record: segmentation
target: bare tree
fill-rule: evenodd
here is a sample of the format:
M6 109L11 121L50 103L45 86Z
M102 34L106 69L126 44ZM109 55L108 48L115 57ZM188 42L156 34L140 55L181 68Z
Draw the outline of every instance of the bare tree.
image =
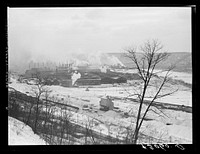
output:
M46 127L46 123L48 119L49 121L50 117L50 112L52 105L50 104L48 98L49 100L50 94L52 91L51 90L47 90L46 92L45 90L45 100L44 98L45 104L45 118L44 127Z
M35 80L33 84L34 85L36 86L31 90L34 92L36 99L36 106L35 110L36 110L35 117L34 130L33 128L34 132L37 132L37 126L39 114L39 106L41 102L41 97L43 93L49 93L50 91L46 88L45 87L45 82L40 73L41 72L37 72L33 75L35 78Z
M64 106L60 108L60 114L59 118L60 122L59 124L61 128L60 129L60 146L63 142L63 137L66 141L66 139L70 142L69 136L70 132L70 119L72 115L71 113L66 106Z
M156 99L170 95L176 91L178 90L176 90L163 94L161 94L161 90L162 90L164 85L168 82L168 78L170 74L170 71L175 67L173 66L167 67L169 68L165 70L166 73L164 77L160 77L156 76L160 79L160 84L157 88L155 93L150 97L148 98L151 98L150 102L145 110L143 114L142 113L143 106L147 93L147 89L148 89L150 85L150 80L158 73L156 72L155 71L155 67L160 63L168 58L169 54L170 53L164 52L162 52L163 48L163 45L157 40L150 40L152 41L147 41L142 45L139 48L141 52L136 54L137 50L137 48L135 47L131 47L124 50L128 53L126 53L125 56L131 59L135 65L143 84L140 92L138 92L131 95L134 96L134 95L138 98L139 102L139 107L136 119L136 123L134 132L132 136L132 143L137 144L138 137L140 129L145 118L150 108Z
M87 137L90 137L90 142L91 140L92 144L96 144L96 142L93 132L92 127L93 129L94 123L94 119L90 119L88 116L87 121L85 124L85 144L89 143L88 142Z
M32 111L33 105L34 107L34 102L31 101L29 104L30 105L27 119L26 123L28 126L30 118ZM27 104L27 106L28 106L28 105Z

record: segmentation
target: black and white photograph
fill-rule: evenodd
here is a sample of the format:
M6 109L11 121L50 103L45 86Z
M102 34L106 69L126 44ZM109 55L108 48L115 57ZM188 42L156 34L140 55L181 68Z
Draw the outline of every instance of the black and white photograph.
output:
M8 89L8 145L110 145L143 145L144 149L145 144L170 145L174 144L180 149L184 149L183 144L193 144L192 77L192 6L170 7L165 6L155 7L150 6L140 7L119 7L89 6L87 7L7 7L8 77L7 85Z

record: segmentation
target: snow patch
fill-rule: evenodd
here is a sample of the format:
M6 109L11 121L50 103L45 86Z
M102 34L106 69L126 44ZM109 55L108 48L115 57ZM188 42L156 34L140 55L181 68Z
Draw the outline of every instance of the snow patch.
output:
M34 134L34 133L30 127L26 125L22 122L14 118L10 117L8 117L8 135L8 145L46 145L45 141L41 139L38 135Z

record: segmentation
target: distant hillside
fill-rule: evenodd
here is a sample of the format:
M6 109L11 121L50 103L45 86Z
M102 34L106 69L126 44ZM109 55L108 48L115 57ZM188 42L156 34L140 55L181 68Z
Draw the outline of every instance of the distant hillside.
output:
M192 71L192 60L191 53L185 52L176 52L174 53L170 53L169 57L164 61L162 62L158 65L157 65L156 69L165 69L172 64L176 64L176 66L174 70L175 71L182 72L186 72L191 73ZM117 57L125 66L130 67L135 67L135 66L131 60L131 59L128 58L124 56L124 53L110 53L108 54L113 55Z

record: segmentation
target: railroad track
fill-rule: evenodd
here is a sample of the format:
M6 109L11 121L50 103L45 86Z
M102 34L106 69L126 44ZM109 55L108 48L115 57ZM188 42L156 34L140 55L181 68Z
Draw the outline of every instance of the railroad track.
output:
M165 103L155 101L152 103L152 107L153 106L159 109L169 109L178 111L182 111L190 113L192 113L192 107L188 106L175 104ZM138 102L138 99L123 97L125 98L120 97L116 97L110 96L110 98L114 100L114 99L119 100L128 100L136 102ZM144 99L144 104L148 105L148 103L149 105L151 101L145 100Z
M126 141L112 136L101 133L92 129L89 129L92 137L105 141L109 141L107 142L112 143L114 144L115 142L120 143L126 144ZM28 95L22 93L22 95L20 98L20 92L17 92L17 95L11 92L9 92L9 101L15 100L16 101L19 103L34 103L29 101L33 101L34 97L30 96L26 96ZM87 130L86 129L85 127L73 122L70 122L72 127L72 129L76 129L76 132L79 133L85 134ZM53 104L55 106L59 106L59 107L63 106L72 108L76 110L79 110L79 108L74 106L61 103L49 100L47 100L49 104ZM165 142L164 140L153 138L155 137L150 136L140 133L139 136L142 139L149 138L158 142L163 141L161 142ZM43 101L47 101L45 100L43 99ZM26 97L28 98L25 98Z

